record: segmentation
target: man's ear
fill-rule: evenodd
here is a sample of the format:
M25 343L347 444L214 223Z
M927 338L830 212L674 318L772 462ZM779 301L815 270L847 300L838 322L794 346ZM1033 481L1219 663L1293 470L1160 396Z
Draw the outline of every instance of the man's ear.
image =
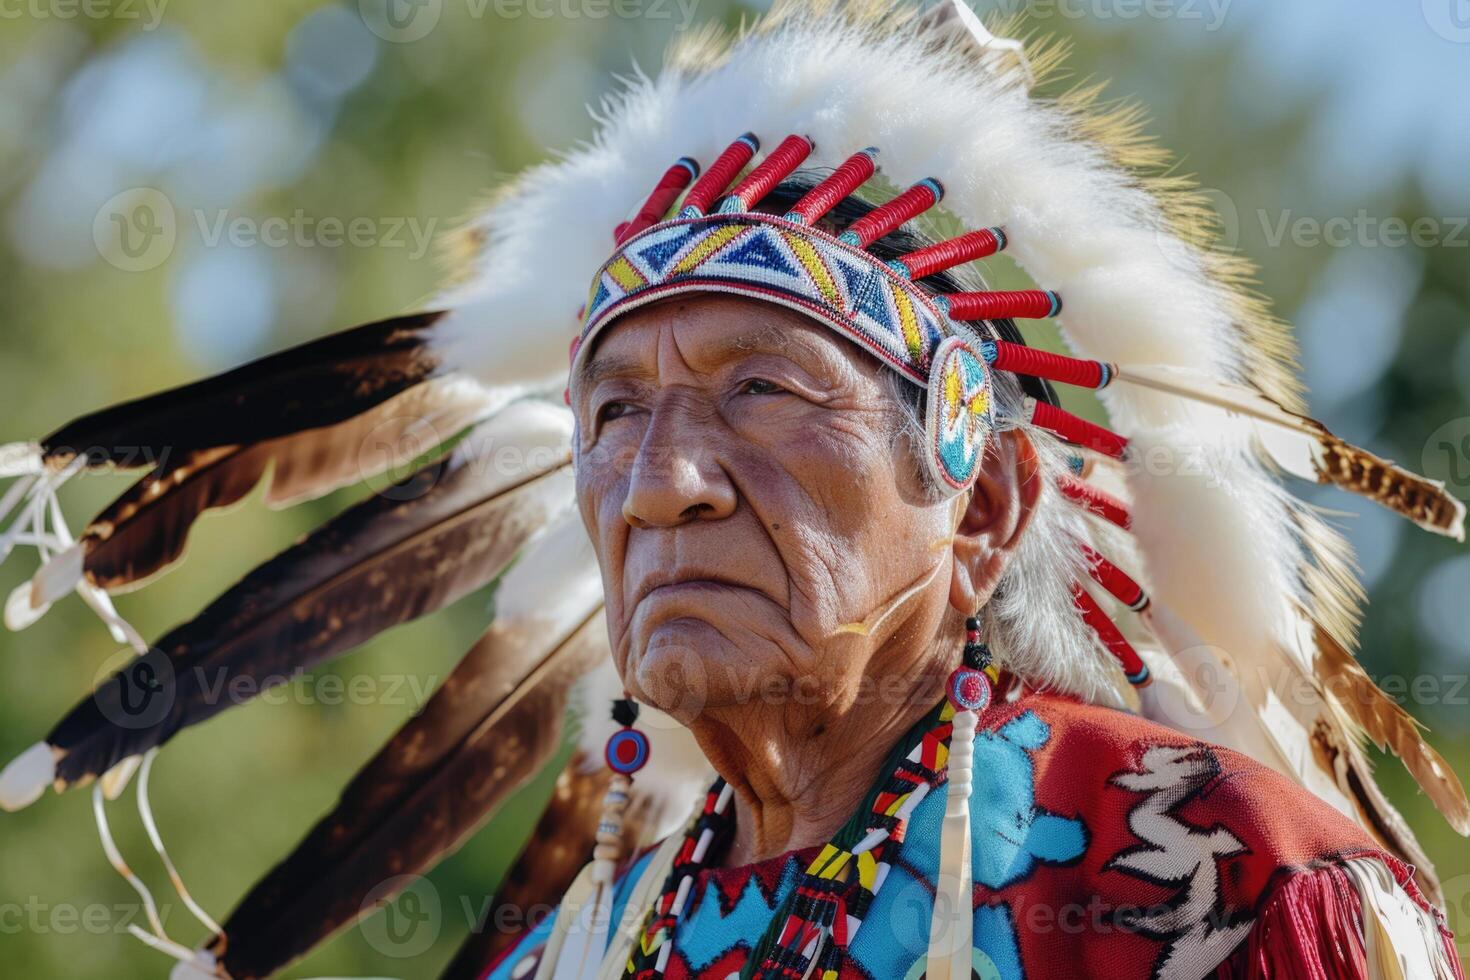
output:
M1025 434L1015 429L992 434L977 476L959 517L952 545L954 566L949 595L950 604L966 617L985 605L999 582L1026 529L1041 494L1042 483L1040 462L1034 446Z

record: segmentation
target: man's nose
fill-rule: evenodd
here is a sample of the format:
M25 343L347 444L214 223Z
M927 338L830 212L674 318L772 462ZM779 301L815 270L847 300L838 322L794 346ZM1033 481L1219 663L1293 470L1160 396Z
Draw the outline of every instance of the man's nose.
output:
M676 526L694 520L715 520L728 517L736 508L736 489L712 449L714 433L685 406L670 404L655 409L635 459L623 507L623 515L631 526L643 528Z

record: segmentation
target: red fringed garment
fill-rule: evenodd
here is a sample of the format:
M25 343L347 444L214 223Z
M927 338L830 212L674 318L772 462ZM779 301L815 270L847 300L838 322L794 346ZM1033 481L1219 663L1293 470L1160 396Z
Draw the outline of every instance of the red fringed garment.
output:
M1054 695L1030 694L987 711L976 739L972 808L975 972L984 979L1100 977L1117 980L1260 977L1299 980L1367 978L1361 903L1343 862L1380 860L1419 909L1428 910L1404 866L1379 848L1355 823L1278 773L1234 752L1202 743L1128 714ZM812 853L805 850L744 867L702 873L675 938L668 979L725 980L738 972ZM899 854L852 946L840 980L897 980L921 975L928 936L944 795L932 792L915 811ZM490 980L530 976L550 926L547 920L486 972ZM1424 935L1409 938L1443 950L1451 971L1460 975L1449 933L1428 915ZM618 921L629 888L647 866L646 854L622 877L613 916Z

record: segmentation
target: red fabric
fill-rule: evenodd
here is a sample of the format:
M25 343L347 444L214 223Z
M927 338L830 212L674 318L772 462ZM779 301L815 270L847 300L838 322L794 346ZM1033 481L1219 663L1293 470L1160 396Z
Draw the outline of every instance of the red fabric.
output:
M1289 876L1263 908L1250 938L1217 971L1218 978L1282 978L1286 980L1328 980L1367 977L1360 900L1344 869L1332 866Z
M1129 714L1046 693L1023 692L1012 700L1000 699L984 713L976 743L976 789L971 812L977 840L975 893L977 947L984 940L1006 978L1148 980L1154 976L1326 980L1366 978L1357 893L1338 866L1351 858L1382 860L1413 900L1424 906L1405 865L1382 852L1364 830L1330 806L1264 765ZM677 937L668 980L724 980L739 967L774 912L776 888L784 869L806 865L809 851L745 867L708 871L698 883L687 913L698 926ZM911 831L879 897L883 912L868 915L853 951L871 963L843 962L839 980L899 980L913 960L884 960L901 946L920 956L927 940L933 882L913 868L933 868L938 828L932 806L928 823ZM1009 961L996 936L1013 936ZM510 958L495 980L512 975Z
M1090 576L1114 597L1131 609L1137 611L1143 609L1147 604L1146 596L1140 585L1113 563L1091 547L1083 545L1083 553L1088 563Z
M855 221L845 230L844 234L855 236L863 247L867 246L938 203L939 196L929 183L921 182L910 187L888 202Z
M1144 665L1139 655L1091 595L1079 585L1074 583L1072 588L1074 601L1083 618L1099 637L1103 644L1118 661L1129 678L1134 679L1144 673Z
M1051 316L1060 304L1056 293L1040 290L1011 291L960 292L944 294L951 317L957 320L990 320L1006 318L1039 319Z
M1150 793L1129 788L1129 775L1168 770L1149 754L1173 751L1183 757L1206 756L1214 762L1213 774L1162 814L1196 835L1226 833L1235 841L1216 855L1213 926L1226 926L1266 914L1264 928L1275 928L1276 939L1261 939L1262 919L1221 957L1228 960L1242 943L1269 944L1283 969L1275 978L1313 975L1291 972L1293 951L1280 941L1283 935L1295 935L1302 949L1312 930L1330 934L1348 928L1338 897L1314 911L1313 900L1325 897L1324 883L1293 882L1298 875L1351 858L1372 857L1386 862L1401 883L1409 880L1408 869L1381 850L1362 828L1317 797L1260 763L1227 749L1208 746L1144 719L1051 694L1027 694L1014 702L998 704L984 716L983 728L1000 731L1018 713L1031 709L1050 725L1051 739L1036 753L1035 803L1053 813L1082 820L1088 830L1088 846L1080 861L1065 867L1042 866L1023 887L1006 889L1029 977L1106 977L1110 980L1143 979L1171 942L1193 942L1117 926L1119 909L1166 908L1178 902L1183 893L1178 881L1147 882L1120 869L1120 857L1140 851ZM1071 932L1057 927L1059 902L1078 905L1089 927ZM1283 934L1281 923L1294 912L1295 932ZM1000 896L977 888L988 900ZM1411 880L1405 889L1418 900Z
M1340 866L1330 865L1321 868L1291 874L1274 892L1261 909L1251 936L1215 971L1215 980L1368 980L1360 899L1346 872ZM1443 932L1441 937L1448 961L1462 980L1463 975L1451 937ZM1395 868L1401 884L1414 894L1406 869Z

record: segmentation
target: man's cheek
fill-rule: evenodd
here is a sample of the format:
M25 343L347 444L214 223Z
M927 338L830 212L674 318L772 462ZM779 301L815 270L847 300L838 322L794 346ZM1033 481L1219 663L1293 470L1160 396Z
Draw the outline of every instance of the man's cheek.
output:
M793 628L808 639L813 638L813 634L827 631L840 624L849 592L863 589L863 582L835 555L830 553L830 542L824 541L821 546L808 548L786 557L790 588L790 617Z

